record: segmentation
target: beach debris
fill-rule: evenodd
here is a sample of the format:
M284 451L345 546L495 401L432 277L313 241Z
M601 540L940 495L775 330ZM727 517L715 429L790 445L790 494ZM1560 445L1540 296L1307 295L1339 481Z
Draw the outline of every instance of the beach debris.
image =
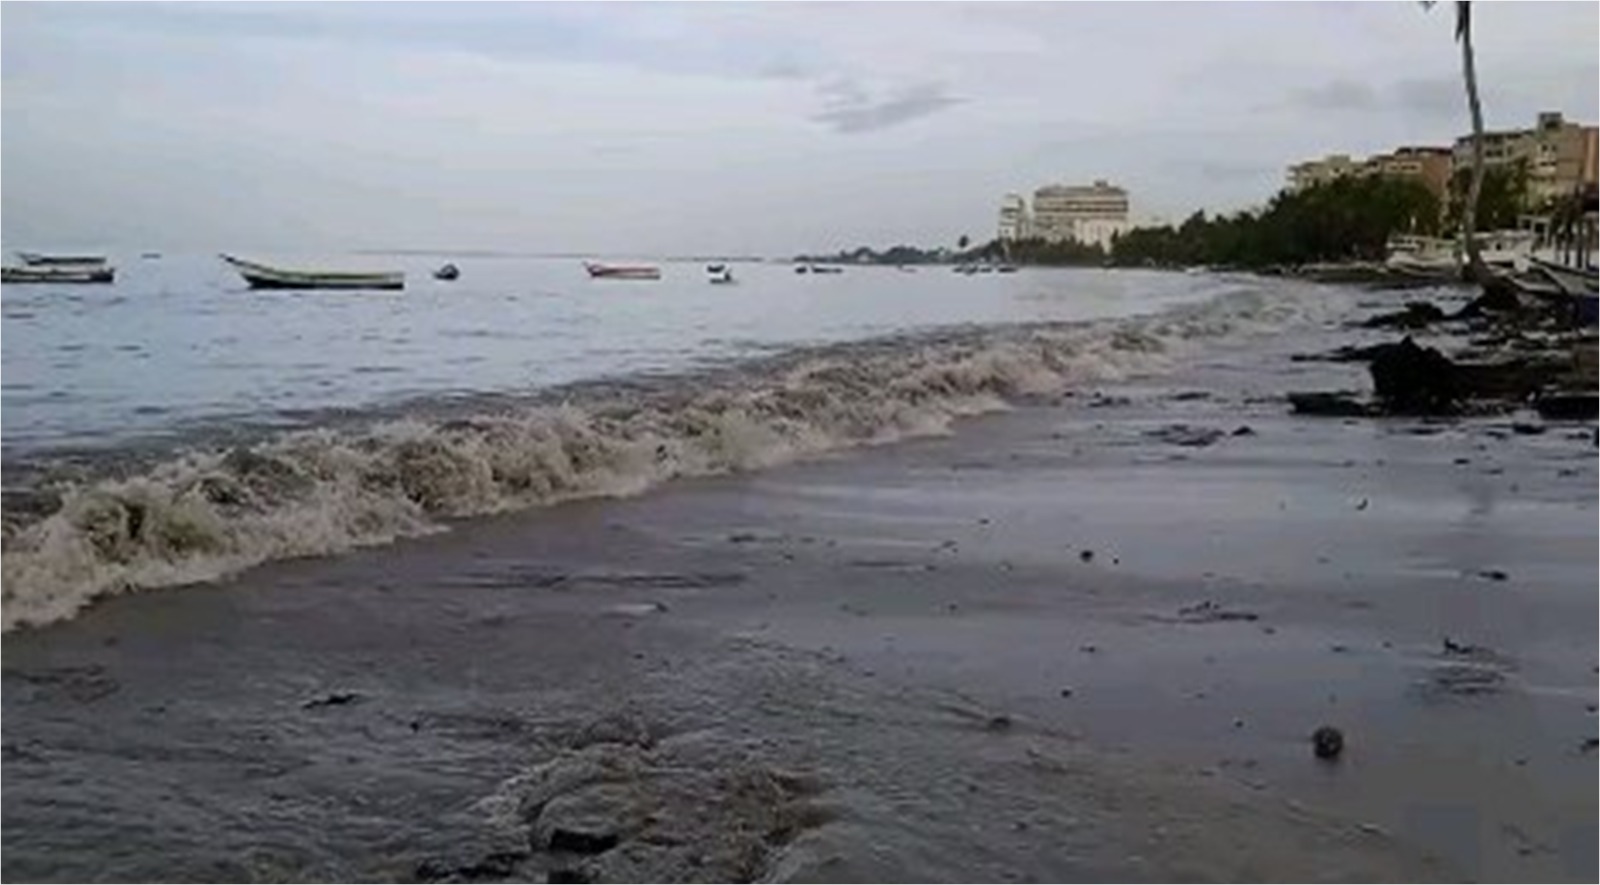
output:
M1207 600L1178 608L1177 619L1186 623L1251 622L1259 620L1259 615L1254 612L1226 608L1211 600Z
M1328 417L1367 417L1377 414L1376 409L1371 405L1360 400L1353 394L1345 392L1289 392L1288 397L1292 411L1297 414Z
M1251 436L1256 435L1256 431L1249 425L1239 425L1231 434L1231 436L1236 437Z
M1486 569L1476 572L1477 576L1491 581L1502 582L1508 580L1508 574L1504 571L1496 569Z
M1592 737L1588 737L1583 740L1580 752L1587 753L1596 751L1597 748L1600 748L1600 738Z
M1451 655L1464 656L1476 654L1480 651L1479 647L1463 642L1458 642L1447 636L1442 637L1443 652L1447 655Z
M1005 714L997 714L988 719L985 726L988 730L996 732L1009 730L1014 723L1010 716Z
M1202 390L1192 390L1176 393L1170 398L1174 401L1189 401L1210 399L1212 396L1211 392Z
M1461 369L1436 349L1419 346L1408 336L1397 344L1389 345L1375 354L1369 365L1376 396L1391 414L1454 414L1464 394Z
M1600 415L1600 398L1592 393L1557 393L1538 397L1533 404L1540 416L1548 420L1596 420Z
M1179 423L1165 426L1156 430L1147 432L1146 436L1174 445L1188 447L1205 447L1213 444L1224 437L1225 433L1219 429L1193 426Z
M31 670L7 669L4 674L7 681L18 680L30 686L36 696L53 696L60 695L79 703L91 702L117 692L120 688L120 683L108 674L102 665L92 664L81 666L66 666Z
M1520 435L1540 435L1546 432L1545 425L1520 422L1514 422L1511 426L1513 433Z
M347 690L329 692L317 697L306 700L301 705L302 709L315 709L327 707L348 705L359 700L363 697L359 692Z
M1244 719L1240 718L1235 718L1232 722L1233 728L1238 729L1242 729L1245 725Z
M1080 651L1089 654L1096 654L1099 650L1098 646L1091 644L1085 644L1080 646Z
M1082 562L1087 563L1091 562L1095 555L1093 549L1085 549L1079 552L1079 557Z
M1324 725L1317 728L1311 736L1314 754L1318 759L1329 760L1335 759L1342 754L1345 743L1344 735L1340 729L1329 725Z
M1067 687L1063 687L1059 693L1062 698L1071 698L1074 694L1074 689Z
M1365 328L1391 328L1420 329L1447 318L1446 313L1439 307L1429 302L1407 302L1402 310L1373 316L1359 325Z
M1356 506L1355 509L1359 511L1365 511L1370 505L1369 499L1364 497Z

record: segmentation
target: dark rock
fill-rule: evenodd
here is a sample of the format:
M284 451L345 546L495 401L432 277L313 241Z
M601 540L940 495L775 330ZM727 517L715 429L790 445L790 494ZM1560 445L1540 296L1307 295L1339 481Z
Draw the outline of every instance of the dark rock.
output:
M313 709L334 706L348 705L361 699L362 695L354 691L334 691L306 701L301 704L303 709Z
M593 880L581 869L572 868L551 869L547 875L547 883L566 883L566 885L586 885Z
M1335 759L1341 754L1344 748L1344 736L1340 730L1331 726L1324 725L1316 729L1312 736L1313 752L1317 758L1327 760Z
M1418 346L1409 336L1397 344L1390 345L1374 357L1369 366L1376 394L1388 412L1406 414L1455 414L1463 397L1462 382L1457 365L1435 349Z
M1544 433L1547 429L1542 425L1518 422L1511 425L1513 432L1520 435L1539 435Z
M1477 576L1493 581L1506 581L1508 578L1508 574L1502 570L1490 569L1477 571Z
M1340 392L1290 392L1288 397L1293 412L1299 414L1332 417L1368 417L1376 413L1372 406L1357 399L1351 394Z
M1060 696L1064 698L1068 698L1073 696L1074 690L1070 688L1062 688L1060 691Z
M1174 424L1146 433L1147 436L1175 445L1190 447L1205 447L1213 444L1225 435L1223 431L1212 428L1193 427L1185 424Z
M1542 417L1548 420L1596 420L1600 415L1600 398L1592 393L1579 394L1567 393L1541 396L1535 400L1534 407Z
M601 854L614 848L620 841L618 834L611 831L590 831L560 827L554 827L549 832L548 845L549 851L589 855Z
M1523 310L1523 305L1515 285L1507 278L1500 276L1492 279L1484 285L1482 294L1473 299L1454 314L1452 318L1467 319L1496 314L1514 313Z
M1003 714L999 714L989 718L986 724L986 728L991 731L1003 731L1008 730L1012 727L1013 723L1012 719L1007 715Z
M1593 737L1589 737L1584 740L1580 750L1585 753L1594 751L1600 747L1600 739Z
M1253 612L1226 609L1214 602L1208 600L1199 603L1183 607L1178 610L1178 619L1188 623L1244 622L1255 622L1260 616Z
M1186 401L1203 400L1211 398L1212 394L1210 392L1201 390L1187 391L1177 393L1170 398L1175 401Z
M1235 437L1250 436L1256 435L1256 432L1249 425L1241 425L1230 434Z
M1086 549L1080 552L1079 557L1082 562L1087 563L1092 561L1094 557L1094 550Z
M1448 318L1446 313L1434 304L1427 302L1408 302L1401 311L1374 316L1361 324L1365 328L1392 328L1419 329Z

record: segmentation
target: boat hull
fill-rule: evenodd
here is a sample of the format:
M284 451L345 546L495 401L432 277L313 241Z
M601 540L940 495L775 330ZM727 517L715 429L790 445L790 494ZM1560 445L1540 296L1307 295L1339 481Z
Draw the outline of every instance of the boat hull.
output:
M115 269L107 267L88 268L82 267L60 267L38 266L39 267L7 268L0 269L0 283L16 284L23 283L79 284L109 284L114 282Z
M660 280L661 273L658 268L645 266L610 266L594 264L585 264L585 270L592 279L645 280Z
M237 271L251 289L276 290L400 290L404 288L404 272L372 272L368 273L296 271L269 267L224 255L223 259Z
M53 255L31 252L17 252L17 256L26 265L33 267L94 267L103 266L106 262L105 256L71 255Z

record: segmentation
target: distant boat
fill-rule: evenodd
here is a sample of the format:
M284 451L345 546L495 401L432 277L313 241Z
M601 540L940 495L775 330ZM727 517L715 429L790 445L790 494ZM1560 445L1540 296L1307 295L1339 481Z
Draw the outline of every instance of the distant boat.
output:
M604 265L596 263L585 262L584 267L590 277L597 279L658 280L661 275L660 269L654 266L638 265L633 266L619 265Z
M810 272L814 274L840 274L844 273L844 268L821 265L814 265L810 267Z
M77 265L67 266L0 267L0 283L55 283L78 284L108 284L114 282L115 269L108 266Z
M809 266L802 263L795 266L794 272L797 274L807 274L810 270Z
M222 260L232 266L253 289L307 290L320 289L363 290L398 290L404 288L404 273L391 271L375 272L331 272L291 270L271 267L221 254Z
M1018 270L1018 266L1011 264L1003 264L998 266L997 271L1003 274L1016 273Z
M706 266L709 282L713 284L732 284L736 282L732 272L731 268L724 264L711 264Z
M154 260L162 258L162 253L158 252L146 252L141 254L140 258L147 260Z
M55 255L42 253L18 251L17 255L26 266L70 266L83 267L104 265L107 260L105 256L83 255Z
M460 275L460 271L458 267L452 263L448 263L434 271L433 275L435 279L443 281L453 281L458 279Z

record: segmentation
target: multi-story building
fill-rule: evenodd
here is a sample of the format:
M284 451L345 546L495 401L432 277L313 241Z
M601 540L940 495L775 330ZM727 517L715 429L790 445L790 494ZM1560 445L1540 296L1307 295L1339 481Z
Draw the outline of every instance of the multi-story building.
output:
M1032 225L1026 201L1020 194L1011 193L1003 198L999 212L998 237L1003 243L1030 238L1032 234Z
M1534 128L1483 133L1484 166L1491 169L1521 163L1528 177L1527 197L1530 208L1541 206L1554 199L1569 195L1596 183L1596 128L1567 121L1560 112L1543 112L1537 116ZM1455 140L1454 161L1457 168L1470 168L1474 138L1467 135Z
M1415 179L1421 183L1443 203L1448 197L1448 190L1453 166L1452 149L1443 147L1417 146L1399 147L1392 152L1373 155L1361 164L1361 174L1372 174Z
M1373 155L1364 159L1357 159L1345 154L1336 154L1290 166L1288 173L1289 190L1298 191L1348 177L1375 175L1416 178L1441 200L1446 198L1452 166L1451 148L1418 146L1399 147L1391 152Z
M1363 164L1344 154L1332 154L1320 159L1302 162L1289 167L1288 175L1290 191L1298 191L1328 183L1341 178L1356 174Z
M1076 241L1109 249L1113 238L1130 229L1128 192L1101 179L1088 186L1047 185L1036 190L1033 197L1032 234L1050 242Z

